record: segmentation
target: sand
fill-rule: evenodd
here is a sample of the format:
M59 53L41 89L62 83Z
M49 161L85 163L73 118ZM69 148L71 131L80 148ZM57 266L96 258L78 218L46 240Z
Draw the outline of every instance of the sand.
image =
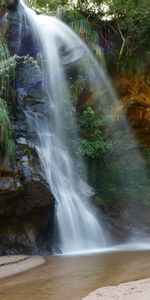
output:
M41 256L27 256L19 255L17 256L1 256L0 259L0 278L3 278L9 276L14 275L18 273L22 272L40 265L45 263L45 261L43 257Z
M115 286L109 286L102 288L99 289L89 294L87 297L83 298L83 300L150 300L150 279L144 279L142 280L141 280L125 283Z
M114 286L107 286L99 289L91 293L86 297L85 297L81 300L150 300L150 277L149 279L145 279L126 283ZM5 257L0 257L0 278L2 278L13 275L17 274L45 263L44 257L40 256L3 256Z

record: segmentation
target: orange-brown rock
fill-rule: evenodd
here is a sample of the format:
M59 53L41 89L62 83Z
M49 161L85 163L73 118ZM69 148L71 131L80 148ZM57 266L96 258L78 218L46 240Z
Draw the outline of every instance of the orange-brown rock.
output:
M150 77L148 75L144 75L134 74L136 75L132 75L128 76L126 75L118 77L114 81L114 85L119 97L125 111L129 118L130 122L136 133L142 146L142 147L146 148L150 146L150 84L149 86L150 81Z

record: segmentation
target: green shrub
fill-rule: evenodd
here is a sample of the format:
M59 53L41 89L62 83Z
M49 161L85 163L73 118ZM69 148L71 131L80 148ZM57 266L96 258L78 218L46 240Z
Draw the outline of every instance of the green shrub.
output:
M13 102L14 93L13 86L13 80L15 79L16 57L18 56L10 56L6 43L3 37L4 36L0 36L0 157L6 160L11 161L13 160L15 151L15 148L12 136L12 130L9 112L7 103Z
M0 98L0 154L1 154L0 156L9 161L13 160L15 151L15 146L12 137L12 130L11 123L9 117L8 107L7 106L6 101Z
M112 149L112 141L108 139L105 133L105 128L106 124L110 121L111 116L99 116L96 112L92 107L87 107L78 117L78 126L80 134L80 138L76 141L75 142L76 151L83 156L93 159L99 158L103 156L109 151Z
M0 97L6 99L4 100L8 100L11 97L13 93L12 90L13 90L12 85L14 84L12 84L15 78L15 72L17 60L17 55L11 56L10 55L8 48L4 39L3 36L0 36Z

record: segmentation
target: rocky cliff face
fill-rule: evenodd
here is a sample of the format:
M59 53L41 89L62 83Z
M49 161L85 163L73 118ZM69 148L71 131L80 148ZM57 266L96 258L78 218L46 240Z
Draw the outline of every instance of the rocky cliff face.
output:
M37 155L35 146L37 142L34 132L28 128L24 109L29 108L32 110L41 109L42 97L44 92L42 88L42 79L40 71L34 61L29 61L25 63L23 59L19 58L16 72L16 81L15 85L16 95L16 101L9 100L9 104L10 108L13 112L14 123L13 125L16 148L16 162L11 166L4 164L0 166L0 255L14 253L37 253L40 251L51 251L53 235L54 211L54 201L49 188L42 174ZM5 17L8 22L7 27L5 23L5 34L7 38L9 48L12 54L16 53L21 56L28 54L28 49L29 41L27 35L20 37L20 20L19 11L11 11ZM35 51L30 44L32 50Z

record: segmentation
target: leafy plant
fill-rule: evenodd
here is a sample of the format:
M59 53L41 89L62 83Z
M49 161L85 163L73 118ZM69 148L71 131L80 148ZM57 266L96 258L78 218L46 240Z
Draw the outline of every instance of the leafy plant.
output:
M0 36L0 154L1 158L2 158L9 161L13 160L15 151L15 147L12 134L12 130L9 112L8 107L8 101L10 104L10 100L11 98L11 103L13 102L14 92L13 88L13 84L15 77L15 72L17 60L17 56L16 55L12 56L10 56L6 43L3 36Z
M111 116L103 116L99 117L92 107L88 107L79 115L78 120L78 125L80 133L80 137L77 142L75 142L76 151L82 155L93 159L99 158L103 156L109 151L111 151L112 147L112 141L108 139L105 133L105 128L106 124L110 121Z
M14 142L12 136L12 129L10 120L9 116L8 107L6 101L0 98L0 152L1 156L8 160L13 160L15 151L15 147Z
M0 37L0 96L8 100L9 97L12 89L11 84L11 83L15 78L15 72L17 57L16 55L12 56L10 56L7 46L3 37L1 35Z

